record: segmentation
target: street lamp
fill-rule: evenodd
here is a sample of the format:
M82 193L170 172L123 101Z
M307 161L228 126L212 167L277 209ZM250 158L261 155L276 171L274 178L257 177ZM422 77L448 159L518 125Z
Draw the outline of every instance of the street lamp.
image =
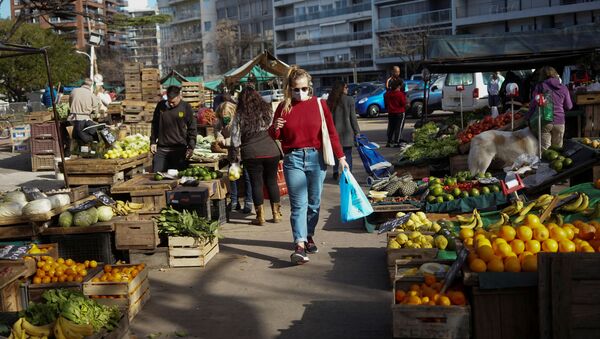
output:
M93 62L92 57L91 55L87 53L82 51L77 50L75 51L77 54L81 54L84 55L88 57L90 62L90 76L89 74L90 79L93 79Z

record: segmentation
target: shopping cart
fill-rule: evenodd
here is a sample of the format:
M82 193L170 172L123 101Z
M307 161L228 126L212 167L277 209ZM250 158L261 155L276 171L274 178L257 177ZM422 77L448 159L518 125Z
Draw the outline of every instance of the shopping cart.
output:
M376 182L386 179L389 179L393 172L393 165L384 158L377 150L380 146L374 142L370 142L366 136L360 133L355 139L358 146L357 149L366 171L369 176L367 178L367 184L370 186Z

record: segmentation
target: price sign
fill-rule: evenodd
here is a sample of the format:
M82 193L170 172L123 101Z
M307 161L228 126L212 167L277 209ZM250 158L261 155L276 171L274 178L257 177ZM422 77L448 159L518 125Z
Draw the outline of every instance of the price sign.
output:
M405 223L409 220L412 213L408 213L403 216L386 222L381 225L379 229L378 234L381 234L390 231L399 226Z

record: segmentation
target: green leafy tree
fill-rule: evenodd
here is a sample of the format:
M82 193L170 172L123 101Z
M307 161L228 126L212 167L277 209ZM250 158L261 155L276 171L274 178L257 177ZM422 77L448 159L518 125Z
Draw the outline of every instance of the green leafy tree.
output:
M87 57L75 53L75 47L51 30L41 28L36 24L22 24L12 35L7 42L39 48L47 48L53 81L56 85L59 81L64 84L80 79L86 75L87 65ZM11 100L24 100L27 92L44 88L47 84L47 76L44 58L39 55L31 55L9 58L0 58L0 91L6 94ZM14 23L9 20L0 20L0 35L4 35L12 29Z

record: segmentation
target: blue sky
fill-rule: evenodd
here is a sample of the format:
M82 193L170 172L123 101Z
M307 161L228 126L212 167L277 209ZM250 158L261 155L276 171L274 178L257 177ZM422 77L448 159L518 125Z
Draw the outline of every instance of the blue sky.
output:
M152 8L156 5L156 0L129 0L129 8L133 9L137 9L148 8L148 7ZM0 17L2 18L6 18L10 17L10 0L3 0L0 9Z

